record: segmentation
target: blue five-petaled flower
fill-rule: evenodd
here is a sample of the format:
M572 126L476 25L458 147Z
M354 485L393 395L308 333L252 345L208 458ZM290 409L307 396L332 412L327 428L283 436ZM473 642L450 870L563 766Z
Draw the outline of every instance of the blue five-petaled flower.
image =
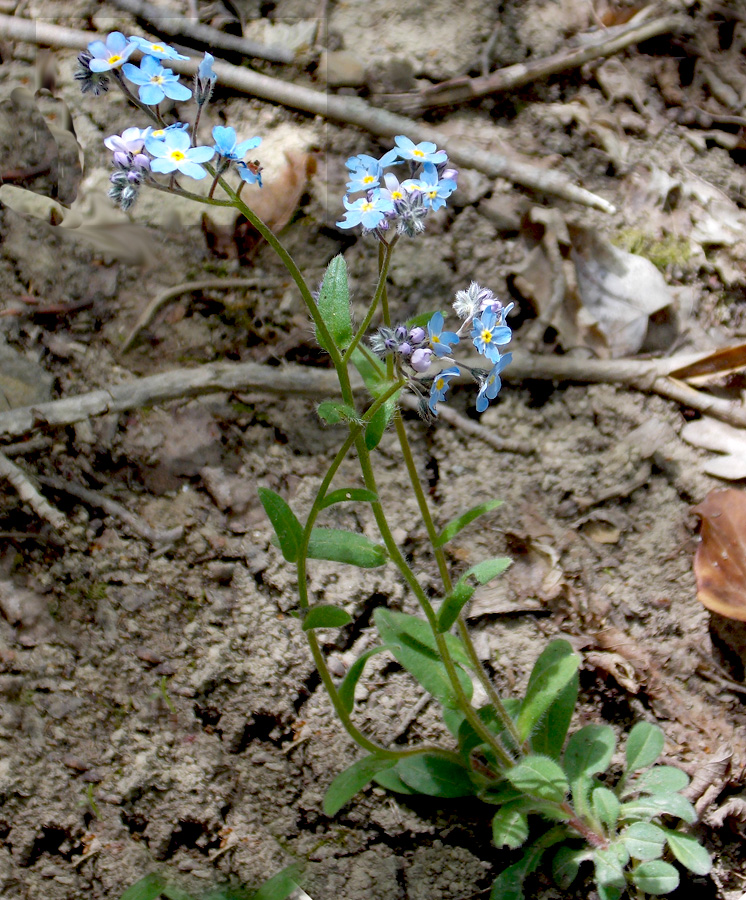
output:
M451 349L451 345L455 345L459 342L459 338L457 334L453 332L443 332L444 318L442 312L436 312L431 318L427 325L428 339L433 350L437 357L442 357L447 356Z
M512 353L507 353L500 357L498 361L493 367L482 384L477 396L476 405L476 410L481 413L487 409L490 401L495 399L501 388L501 382L500 373L512 361Z
M416 186L423 196L423 202L435 211L446 205L446 200L457 187L456 182L451 179L439 179L436 167L431 163L426 163L423 167L423 172Z
M498 324L501 318L489 309L482 313L481 317L475 318L473 322L472 341L477 350L494 364L498 362L500 357L499 347L510 342L512 334L510 327Z
M186 60L190 57L178 53L172 46L159 42L153 42L138 36L132 36L128 39L144 54L150 55L160 60L166 59L177 60Z
M125 64L122 68L123 73L130 81L139 86L139 97L141 102L146 105L157 105L166 97L178 101L184 101L190 99L192 95L192 91L178 81L178 76L170 69L164 68L154 56L144 56L139 68L129 63Z
M350 228L360 224L366 229L373 230L384 220L386 212L392 212L394 208L393 202L389 199L378 194L369 198L361 198L351 203L346 196L342 199L348 211L345 215L344 220L337 223L338 227L345 228Z
M437 150L436 144L426 141L416 144L406 136L400 135L395 137L396 151L399 158L405 160L412 160L419 163L431 163L436 164L445 162L448 158L445 150Z
M136 48L134 43L130 41L120 32L114 31L107 36L105 42L98 40L88 43L88 51L92 57L88 63L89 70L97 74L121 67Z
M151 164L151 171L158 173L173 173L177 171L191 178L198 180L206 176L208 172L199 164L206 162L212 158L215 152L214 148L205 146L191 147L189 135L184 130L166 130L162 141L149 136L145 141L145 147L154 158Z
M450 379L459 374L459 367L451 367L441 371L435 378L432 385L428 402L429 409L433 414L437 416L437 403L445 400L445 396L450 384Z
M237 136L235 131L232 127L226 126L214 126L212 130L212 135L215 142L214 148L218 155L235 162L241 161L248 151L257 147L261 142L261 137L254 137L237 144Z

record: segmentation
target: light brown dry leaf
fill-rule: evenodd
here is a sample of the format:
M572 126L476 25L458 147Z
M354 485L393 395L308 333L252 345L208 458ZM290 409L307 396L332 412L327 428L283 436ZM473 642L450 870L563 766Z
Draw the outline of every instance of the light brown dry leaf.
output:
M621 250L599 236L595 230L581 226L569 226L572 243L572 258L575 265L578 287L585 314L596 323L606 340L611 357L621 357L634 354L641 349L647 333L649 316L671 304L673 297L665 280L653 263L641 256Z
M693 362L669 373L669 377L689 380L698 379L697 383L706 383L704 379L718 378L725 374L746 369L746 342L729 347L720 348L699 358Z
M703 470L709 474L725 480L738 480L746 478L746 430L732 426L726 423L707 417L687 423L681 430L681 438L694 446L717 452L722 455L704 461Z
M701 518L701 541L695 554L694 565L698 599L710 610L728 618L746 621L746 492L733 489L712 491L701 504L692 508L692 512Z
M311 154L293 151L285 151L286 164L277 177L266 183L262 189L253 193L251 201L251 208L273 231L277 232L287 225L298 206L309 179L316 169L316 160Z

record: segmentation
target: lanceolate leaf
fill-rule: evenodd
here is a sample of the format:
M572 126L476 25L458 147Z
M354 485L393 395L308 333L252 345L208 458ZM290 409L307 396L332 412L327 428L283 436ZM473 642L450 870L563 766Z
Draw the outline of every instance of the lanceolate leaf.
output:
M330 492L326 495L320 505L321 509L343 502L374 502L378 499L375 493L366 489L354 488L344 488Z
M328 816L334 816L341 809L361 790L370 782L375 774L395 765L396 759L379 757L370 755L359 760L335 777L326 793L323 803L324 813Z
M532 732L530 740L533 752L556 759L560 758L566 737L572 718L577 701L579 690L579 678L577 670L557 696Z
M434 797L451 798L474 795L477 791L469 776L469 769L451 760L435 754L426 753L400 759L396 766L396 772L406 784L418 793Z
M493 834L493 842L498 849L505 845L515 850L525 842L529 832L527 815L523 812L521 803L503 806L495 815L492 822Z
M353 407L341 402L325 400L321 402L317 408L317 412L320 418L329 424L337 424L341 422L350 422L358 424L362 421L358 413Z
M414 795L418 792L406 784L397 773L396 768L389 768L381 771L374 776L373 781L385 789L406 795Z
M346 263L343 256L339 255L332 259L327 268L322 284L318 300L318 307L325 324L338 349L344 350L352 341L353 333L351 321L349 293ZM317 341L323 349L330 350L317 332Z
M584 727L570 737L564 756L564 768L570 781L582 775L590 777L606 770L610 763L615 747L615 737L612 727L592 724Z
M529 756L505 773L505 777L517 788L530 796L559 803L563 801L569 789L565 775L558 763L548 757L534 756Z
M504 571L510 566L512 561L507 558L492 558L479 563L472 567L463 574L451 592L445 599L438 613L438 631L443 633L449 630L456 620L463 607L473 594L475 589L468 582L468 578L472 577L480 584L485 584Z
M662 730L656 726L646 722L639 722L631 730L628 737L625 750L627 771L631 773L636 770L650 766L657 760L663 749L665 739Z
M511 559L504 557L497 557L485 560L472 566L462 575L460 580L465 580L468 576L472 576L480 584L485 584L504 572L512 563Z
M345 710L350 713L354 706L354 696L355 688L362 674L368 659L377 654L383 652L387 649L385 646L379 646L366 651L352 663L338 691L340 700Z
M555 881L562 889L568 889L577 876L581 863L590 858L590 853L587 849L575 850L568 847L560 847L554 856L552 864L552 874Z
M397 391L393 396L386 400L384 404L372 417L365 431L365 445L368 450L373 450L379 443L397 407L398 399L402 391ZM379 391L379 393L388 386L384 383Z
M550 643L541 654L532 671L524 700L516 724L521 742L528 737L560 693L567 685L577 671L580 661L566 640L555 640Z
M309 558L328 560L349 564L364 568L372 568L384 565L388 558L384 547L374 543L363 534L338 529L314 528L311 533L307 554Z
M289 562L293 562L297 560L302 538L302 528L297 518L289 506L279 495L267 488L259 488L258 493L264 509L274 528L284 558Z
M435 547L442 547L451 540L464 528L480 516L497 508L502 505L503 501L499 500L492 500L474 507L453 520L447 524L438 536L434 544Z
M341 627L348 624L352 621L352 617L343 609L330 605L319 605L310 608L304 618L302 627L303 631L307 631L319 628Z
M609 831L613 831L618 821L620 809L620 802L614 793L606 787L601 786L594 789L591 797L593 810L596 817Z

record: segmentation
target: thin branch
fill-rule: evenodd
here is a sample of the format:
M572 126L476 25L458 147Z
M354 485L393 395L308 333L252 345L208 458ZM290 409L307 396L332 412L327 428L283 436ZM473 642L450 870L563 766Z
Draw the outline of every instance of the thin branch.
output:
M600 40L568 50L564 50L540 60L508 66L481 77L462 76L430 86L418 92L384 95L379 99L392 109L412 115L420 115L429 109L465 103L490 94L510 91L555 74L577 68L592 60L611 56L628 47L665 33L682 30L687 20L679 16L666 16L652 21L623 27L609 36L602 34Z
M294 52L284 47L263 44L249 39L229 34L207 25L191 22L178 11L141 0L109 0L114 6L149 22L158 32L174 37L181 36L204 45L211 50L218 49L238 54L247 57L253 57L279 63L289 64L293 62L295 57Z
M28 504L39 517L47 521L58 531L63 530L67 523L66 517L46 500L23 470L7 458L4 453L0 452L0 478L6 478L16 491L23 502Z
M68 480L51 476L38 476L39 481L57 491L64 492L81 500L90 506L100 509L108 515L120 519L138 536L157 546L169 545L181 539L184 533L183 525L164 531L153 528L140 517L134 514L121 504L103 495L99 492L88 489Z
M213 70L222 84L256 97L346 124L354 125L374 135L389 138L403 133L416 141L433 141L445 150L455 164L480 171L491 178L501 177L538 193L554 196L610 213L616 212L614 206L603 198L574 184L565 174L514 160L490 150L481 149L462 139L454 138L434 127L373 106L358 97L335 95L290 83L222 62L214 62ZM81 50L98 34L8 16L0 16L0 38ZM169 60L169 67L182 74L196 74L198 60L183 61Z

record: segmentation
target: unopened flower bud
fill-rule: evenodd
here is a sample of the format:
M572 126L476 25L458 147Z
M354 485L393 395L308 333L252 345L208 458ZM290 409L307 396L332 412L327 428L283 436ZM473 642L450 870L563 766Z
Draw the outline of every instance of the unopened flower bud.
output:
M412 354L413 350L412 346L406 341L399 344L398 351L401 356L407 358Z
M410 363L411 366L416 372L421 373L426 372L432 362L433 352L430 348L422 348L414 351L411 356Z
M409 335L409 340L414 344L419 344L424 341L426 336L426 332L424 328L418 326L410 330Z

